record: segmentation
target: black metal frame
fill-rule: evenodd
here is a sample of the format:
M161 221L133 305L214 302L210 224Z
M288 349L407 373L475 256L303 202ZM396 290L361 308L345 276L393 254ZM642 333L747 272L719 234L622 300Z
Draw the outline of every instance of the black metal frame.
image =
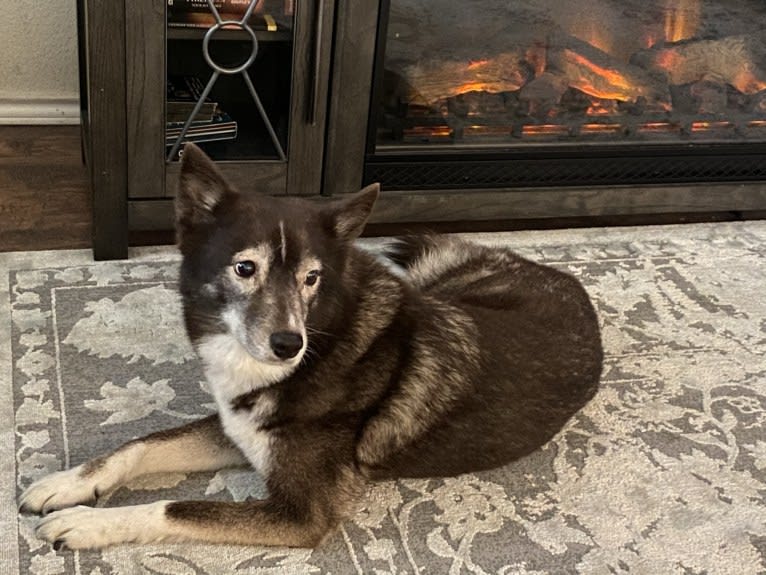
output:
M500 152L488 151L482 154L454 153L368 154L365 161L364 182L380 181L386 189L460 189L522 187L625 185L766 181L766 143L744 143L732 144L618 145L609 146L539 147Z

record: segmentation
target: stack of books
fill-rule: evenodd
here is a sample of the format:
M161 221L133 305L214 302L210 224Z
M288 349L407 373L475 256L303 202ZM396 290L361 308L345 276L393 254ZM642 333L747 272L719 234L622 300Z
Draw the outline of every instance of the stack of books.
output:
M171 148L181 133L183 127L201 96L204 88L203 82L197 76L176 76L170 75L167 80L166 129L166 146ZM186 134L183 142L193 142L197 143L235 139L237 135L237 123L214 102L207 98L203 103Z

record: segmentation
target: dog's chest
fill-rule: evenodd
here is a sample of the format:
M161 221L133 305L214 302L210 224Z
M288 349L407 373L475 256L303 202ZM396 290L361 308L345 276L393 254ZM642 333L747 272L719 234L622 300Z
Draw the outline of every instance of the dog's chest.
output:
M219 413L224 431L227 435L243 453L255 469L263 475L267 475L270 469L271 457L271 444L272 440L271 433L261 429L261 425L265 420L265 416L261 416L256 405L252 411L237 409L233 409L230 404L219 404Z
M261 390L253 397L246 402L237 401L242 397L247 397L250 392L238 393L244 390L244 387L231 389L212 378L211 386L218 408L219 415L224 432L244 454L255 469L264 476L269 473L271 457L272 434L263 428L273 415L276 409L276 396L272 391L265 389Z
M263 424L270 420L276 409L276 394L267 388L275 382L287 376L293 368L269 366L256 362L230 335L216 335L208 338L197 348L204 362L207 379L218 407L219 415L224 432L244 454L256 470L265 476L269 472L271 461L272 434L263 429ZM257 394L244 406L237 398L246 397L255 392Z

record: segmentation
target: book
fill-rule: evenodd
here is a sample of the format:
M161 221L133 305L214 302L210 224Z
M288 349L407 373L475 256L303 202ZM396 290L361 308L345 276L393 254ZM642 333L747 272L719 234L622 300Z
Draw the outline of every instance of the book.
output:
M218 11L233 14L244 14L252 1L256 2L255 11L261 10L265 0L213 0L213 4ZM168 12L179 14L187 12L211 12L207 0L167 0Z
M166 122L184 122L190 115L201 96L205 86L201 79L195 76L169 75L166 82ZM200 109L195 120L212 120L219 104L207 98Z
M167 22L170 27L207 28L217 23L206 0L167 0ZM269 27L269 21L273 22L278 21L281 27L291 28L294 7L291 1L285 0L252 0L256 3L248 23L255 28L263 28L273 31L273 25ZM223 20L239 21L247 10L251 0L213 0L214 5Z
M238 132L238 126L237 122L224 112L218 111L210 121L194 121L189 128L182 142L201 142L227 140L236 139ZM185 122L166 122L165 142L167 147L172 147L175 143L183 128Z

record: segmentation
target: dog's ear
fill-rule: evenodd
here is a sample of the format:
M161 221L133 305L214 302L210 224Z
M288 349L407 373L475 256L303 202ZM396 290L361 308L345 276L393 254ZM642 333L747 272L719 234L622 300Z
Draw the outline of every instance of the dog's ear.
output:
M375 183L367 186L359 192L352 194L332 203L330 210L330 222L331 232L335 237L347 241L351 241L357 238L362 232L380 192L380 183Z
M186 232L198 226L212 221L214 211L227 199L233 197L237 194L226 181L213 161L198 147L192 143L186 143L183 149L180 176L175 202L176 224L180 236Z

